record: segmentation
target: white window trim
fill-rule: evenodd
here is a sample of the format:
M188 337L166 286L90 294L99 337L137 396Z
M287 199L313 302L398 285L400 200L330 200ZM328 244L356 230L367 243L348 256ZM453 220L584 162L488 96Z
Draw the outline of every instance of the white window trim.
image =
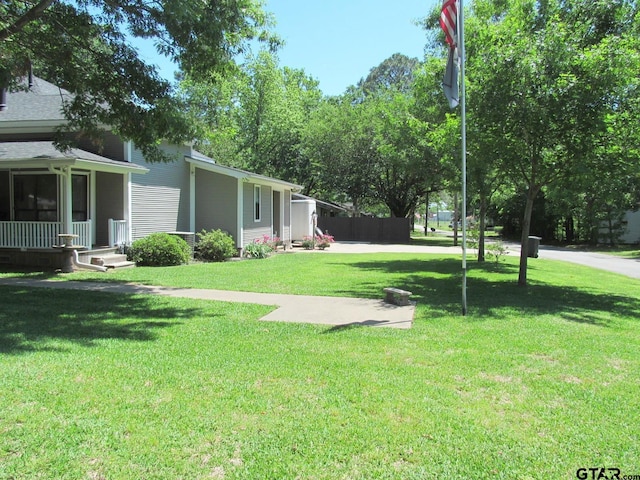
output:
M261 185L254 185L254 200L253 204L254 222L261 222L262 218L262 204ZM255 210L257 205L257 211Z

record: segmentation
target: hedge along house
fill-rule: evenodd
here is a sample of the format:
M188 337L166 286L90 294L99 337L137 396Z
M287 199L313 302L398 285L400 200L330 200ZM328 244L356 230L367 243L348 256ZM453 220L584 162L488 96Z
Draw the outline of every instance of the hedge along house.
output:
M239 250L256 238L277 233L286 241L290 241L290 196L296 185L218 165L189 146L162 145L163 150L176 156L176 162L163 164L147 163L139 149L105 129L100 147L86 141L77 141L77 147L63 152L56 150L52 141L55 129L65 121L62 111L63 102L71 98L71 94L42 79L34 78L27 91L5 92L0 103L0 263L59 267L59 256L53 246L60 244L59 234L73 234L77 236L74 243L88 248L81 256L88 262L94 250L126 244L155 232L190 232L218 228L228 231L234 238Z

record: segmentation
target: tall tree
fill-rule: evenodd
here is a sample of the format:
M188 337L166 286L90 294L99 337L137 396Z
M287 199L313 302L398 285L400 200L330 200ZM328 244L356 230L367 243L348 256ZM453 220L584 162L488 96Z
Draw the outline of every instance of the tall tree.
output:
M392 216L401 217L412 216L418 203L428 191L434 191L434 185L440 181L440 163L432 136L434 120L432 110L423 111L418 105L424 108L424 99L432 92L434 85L429 84L429 93L424 93L426 75L421 77L421 88L416 88L417 76L420 65L417 59L398 54L394 54L372 69L366 79L360 82L360 90L364 93L360 100L363 106L373 112L372 118L376 136L371 137L376 154L376 162L370 162L369 169L375 172L375 196L388 207Z
M411 58L399 53L395 53L390 57L386 59L379 65L371 69L366 78L362 79L358 82L358 88L362 89L365 95L373 94L379 91L386 91L392 89L405 93L410 92L413 86L414 76L414 72L419 67L419 62L417 58Z
M88 134L97 133L103 124L110 125L124 138L133 140L152 160L166 159L156 146L161 139L177 142L191 140L196 133L175 96L170 83L160 78L155 67L144 62L130 43L132 36L153 41L158 51L173 60L181 70L198 79L207 78L213 73L228 72L233 68L235 57L247 51L253 38L275 47L279 40L268 32L272 19L262 11L260 0L209 0L194 2L182 0L79 0L75 1L47 0L36 1L8 0L0 3L0 87L16 87L20 78L32 65L37 74L75 94L73 100L65 106L64 112L68 120L65 130L81 130Z
M269 52L261 51L240 67L236 75L204 82L186 78L181 84L182 94L191 116L199 123L204 134L197 147L222 163L285 179L303 185L307 193L313 189L318 177L302 146L304 126L313 110L317 109L322 97L317 82L300 70L279 67L277 57Z
M359 215L364 205L371 200L374 189L375 175L374 165L378 162L378 152L374 143L375 133L374 123L377 119L375 113L367 105L353 100L361 94L355 91L338 98L326 99L319 108L312 113L305 128L304 137L304 148L313 165L318 169L318 189L327 199L352 202L355 216Z
M638 58L637 42L624 23L603 26L602 18L582 1L489 0L476 2L477 22L471 22L468 38L468 81L479 86L470 100L477 115L472 118L478 130L495 145L502 169L516 185L525 184L526 203L522 221L521 252L518 283L526 286L528 246L532 208L535 198L543 188L576 171L576 167L602 139L607 130L607 116L616 114L617 101L625 96L630 83L637 84ZM621 2L598 2L615 20L631 13L630 4Z

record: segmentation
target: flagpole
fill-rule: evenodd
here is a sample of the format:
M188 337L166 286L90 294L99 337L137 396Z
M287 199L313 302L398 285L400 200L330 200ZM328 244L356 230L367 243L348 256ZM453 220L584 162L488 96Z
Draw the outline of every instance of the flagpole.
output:
M457 104L461 106L462 148L462 242L462 311L463 317L467 312L467 264L466 260L467 244L467 228L466 219L467 215L466 208L467 204L466 181L466 106L465 83L465 60L463 0L444 0L439 22L444 33L446 42L449 46L449 54L443 82L444 92L451 108L455 108ZM460 83L458 79L458 63L460 72ZM462 88L457 89L459 82Z
M460 96L462 132L461 131L462 141L462 244L462 315L465 316L467 312L467 263L466 259L467 249L467 227L466 220L467 216L466 167L466 106L465 83L465 53L464 30L464 17L463 0L459 0L459 7L458 11L459 17L459 29L460 69Z

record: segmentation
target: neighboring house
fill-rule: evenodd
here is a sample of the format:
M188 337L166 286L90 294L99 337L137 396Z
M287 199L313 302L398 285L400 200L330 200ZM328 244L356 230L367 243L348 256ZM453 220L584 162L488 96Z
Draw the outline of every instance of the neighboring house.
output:
M325 202L295 192L292 196L291 208L292 214L292 239L295 241L302 241L305 237L309 237L313 235L313 214L317 215L316 224L318 223L318 219L322 217L347 216L348 212L346 208L332 202Z
M79 141L78 147L60 153L51 142L55 128L65 121L61 110L62 102L70 93L36 77L29 91L9 92L0 110L0 263L57 266L57 261L52 246L59 244L59 234L70 233L77 235L75 243L89 248L110 247L126 244L155 232L177 232L189 236L204 229L223 229L232 235L239 250L255 239L276 234L286 243L291 242L291 194L301 187L290 183L219 165L190 146L162 145L163 150L176 155L177 161L170 163L146 163L142 153L132 144L107 131L99 148L88 141Z
M640 209L635 211L627 211L623 219L624 231L620 239L621 242L627 244L640 244Z

